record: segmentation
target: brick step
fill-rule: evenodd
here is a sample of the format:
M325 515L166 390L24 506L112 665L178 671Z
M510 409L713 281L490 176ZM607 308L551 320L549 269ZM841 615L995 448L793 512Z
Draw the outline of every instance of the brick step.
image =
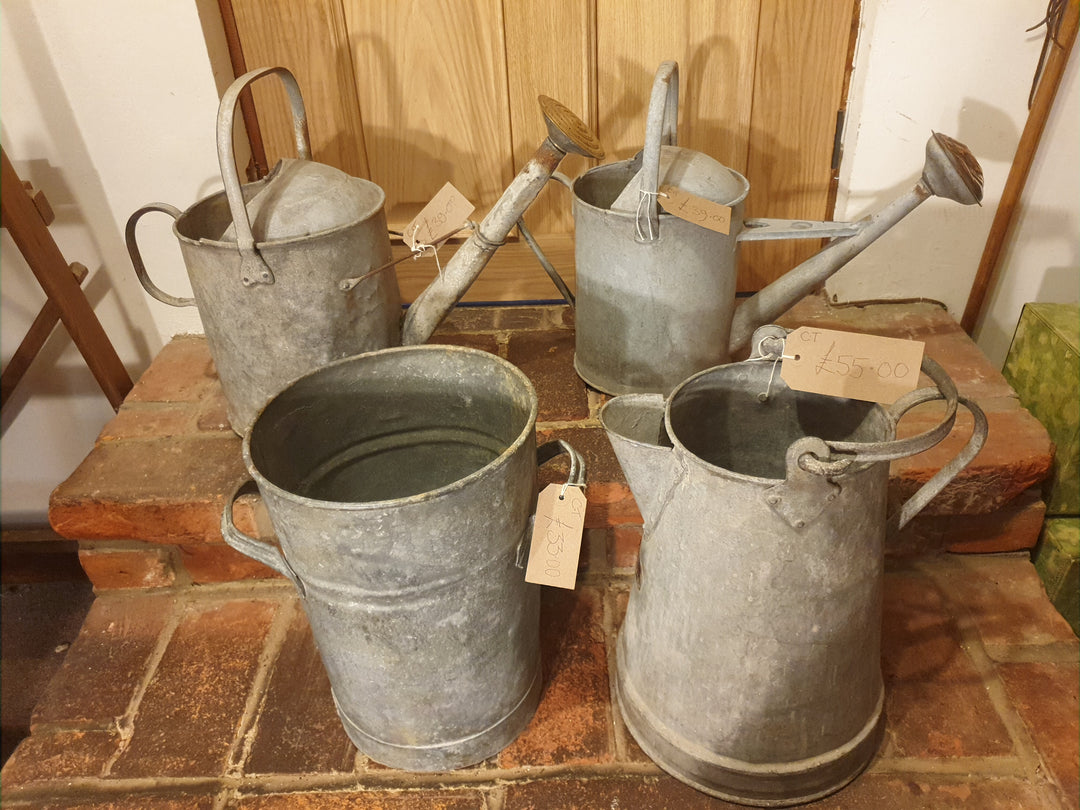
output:
M138 587L265 577L272 572L225 546L218 528L224 500L247 476L240 454L241 440L228 428L223 395L203 336L178 336L162 349L81 465L52 493L49 521L60 535L81 541L83 564L97 587ZM812 295L780 319L788 327L804 324L922 340L927 354L943 365L962 391L986 409L991 431L982 452L888 549L893 554L939 550L1006 551L1035 547L1041 524L1041 507L1033 488L1049 474L1053 450L1045 429L1018 402L1011 388L941 306L924 302L835 307ZM573 371L573 311L565 306L457 308L431 340L493 351L521 368L538 390L538 439L567 438L584 456L588 465L587 563L608 568L633 567L642 518L596 414L608 397L587 387ZM911 494L961 447L970 431L971 417L962 411L952 434L936 448L891 464L890 499L896 504ZM269 536L268 521L258 519L256 503L245 501L238 505L237 522L244 531ZM902 436L925 429L935 421L932 402L901 420ZM542 468L542 483L557 480L566 470L555 463ZM133 546L130 540L156 545Z

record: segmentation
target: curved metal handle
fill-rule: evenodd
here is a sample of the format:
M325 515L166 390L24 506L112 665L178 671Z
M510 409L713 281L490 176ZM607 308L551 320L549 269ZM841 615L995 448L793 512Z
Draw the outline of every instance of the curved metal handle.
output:
M278 547L249 536L240 531L235 525L233 517L233 508L236 500L240 495L258 492L255 482L249 479L241 484L227 500L222 515L220 526L223 537L228 545L243 554L263 564L281 574L290 580L302 596L306 596L306 590L301 580L291 567Z
M537 463L538 467L557 457L563 453L567 453L570 457L571 468L566 486L584 486L585 480L585 462L578 452L567 442L563 440L553 440L540 445L537 449ZM517 546L515 566L524 570L536 518L534 506L534 513L529 518Z
M136 226L139 219L148 212L160 212L168 214L176 220L182 215L181 211L174 206L163 203L151 203L136 210L128 219L125 230L125 239L129 255L139 281L145 290L152 296L163 303L176 307L196 306L195 298L191 297L176 297L164 292L150 279L141 256L137 243L136 232Z
M284 67L270 67L252 70L235 80L225 92L219 105L217 117L217 149L220 170L235 229L237 244L241 257L241 281L246 286L257 284L270 284L274 282L273 273L256 249L232 150L235 107L240 94L249 84L266 75L275 74L279 76L288 95L292 111L294 134L298 158L310 161L311 156L306 114L300 89L292 73Z
M537 448L537 465L540 466L564 453L568 454L570 458L570 470L567 483L568 486L585 486L586 467L584 459L577 450L564 440L559 439L549 441L542 444Z
M787 458L788 479L797 478L816 502L821 502L822 496L830 500L826 485L822 482L807 488L808 479L815 478L826 483L826 476L839 474L855 463L868 463L888 461L921 453L940 443L951 431L955 423L957 406L961 404L972 413L974 424L971 436L961 451L915 492L889 520L887 535L891 536L900 530L952 481L977 455L985 443L989 425L982 410L970 399L959 396L955 384L941 366L929 357L924 357L921 368L934 382L938 388L924 388L910 392L899 399L888 409L888 416L894 427L902 416L917 405L931 401L944 400L946 404L945 415L939 423L929 430L905 439L877 443L832 441L809 437L797 441L789 448ZM840 453L843 457L825 462L818 456ZM813 519L810 515L799 520Z
M955 421L959 397L955 384L941 366L931 358L924 356L920 370L932 379L937 387L918 389L899 398L888 410L887 414L894 427L904 414L919 404L936 400L944 400L946 404L945 414L937 425L925 432L903 439L880 442L858 442L826 440L825 445L833 452L840 454L841 458L831 461L822 461L812 453L803 453L798 462L802 468L819 475L838 474L854 463L869 463L894 460L924 452L942 441L951 431Z
M655 76L648 112L645 142L642 160L642 203L638 209L638 220L644 213L647 217L647 228L638 228L646 237L643 241L653 241L659 237L659 205L657 199L661 145L677 146L677 121L679 88L678 67L676 61L664 61L659 67Z
M967 442L958 454L954 457L912 495L889 521L887 536L892 536L901 529L952 481L975 457L983 447L988 433L988 423L985 415L979 406L969 399L961 396L958 402L971 412L974 422L972 433Z

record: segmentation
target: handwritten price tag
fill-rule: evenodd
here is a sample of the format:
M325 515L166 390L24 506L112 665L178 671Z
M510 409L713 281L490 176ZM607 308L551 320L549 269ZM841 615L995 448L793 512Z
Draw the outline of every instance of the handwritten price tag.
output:
M917 387L924 348L923 342L807 327L801 327L787 336L781 368L781 376L791 389L888 404Z
M417 250L418 246L437 245L465 227L469 216L475 208L451 183L447 182L432 199L403 230L403 239L411 250Z
M527 582L569 589L575 588L586 504L586 499L581 487L567 486L561 500L562 484L550 484L539 494L536 515L525 578Z
M661 207L669 213L679 218L723 234L730 234L731 207L707 200L670 185L664 185L659 188L660 193L658 200Z

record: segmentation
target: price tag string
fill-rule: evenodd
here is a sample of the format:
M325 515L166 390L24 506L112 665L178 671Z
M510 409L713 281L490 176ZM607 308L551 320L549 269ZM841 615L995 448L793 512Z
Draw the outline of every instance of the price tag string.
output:
M774 351L766 352L764 348L764 342L777 339L770 336L762 339L758 344L757 349L759 356L750 358L746 362L772 361L772 365L766 391L758 395L759 402L766 402L769 398L777 366L782 359L793 360L799 360L799 355L790 355L783 353L783 349L779 354Z
M438 249L442 242L436 245L410 242L401 231L388 230L389 235L401 237L411 252L371 270L359 276L342 279L339 283L339 288L347 293L363 281L375 275L399 264L410 258L415 260L427 255L431 255L435 257L440 279L443 274L443 269L439 260ZM476 223L470 220L458 231L467 229L475 231ZM416 230L414 227L414 239Z
M645 241L646 239L641 227L641 221L643 213L647 213L644 209L646 201L652 198L667 197L667 194L659 191L653 192L641 189L639 191L640 196L635 219L635 223L637 234L639 240ZM653 234L651 218L646 215L646 221L648 225L648 241L652 241L657 237Z

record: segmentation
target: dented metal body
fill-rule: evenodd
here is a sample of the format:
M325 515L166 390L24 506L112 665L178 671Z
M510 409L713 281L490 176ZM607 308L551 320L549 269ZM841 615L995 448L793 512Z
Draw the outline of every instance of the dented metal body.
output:
M362 753L388 766L421 772L463 767L494 755L518 735L532 716L540 696L539 588L523 581L530 517L536 503L538 454L535 442L536 395L526 377L509 363L487 352L452 346L395 347L336 362L299 379L273 398L256 420L243 445L244 458L278 535L279 547L243 534L233 524L231 500L222 518L222 532L229 545L285 574L297 587L331 683L336 706L347 733ZM561 451L571 451L579 479L580 459L564 444L542 446L541 462Z
M883 685L879 660L883 547L889 533L905 523L979 452L987 425L979 408L958 397L954 386L938 365L927 359L923 366L939 387L912 392L892 407L793 391L772 375L772 362L742 362L702 371L676 388L668 401L659 395L633 394L613 398L600 415L645 520L639 567L617 643L617 696L626 724L643 749L666 770L699 790L736 802L775 807L809 801L839 789L863 769L877 750L883 730ZM958 400L973 412L977 427L965 450L910 500L890 524L886 517L889 459L920 452L942 440L954 423ZM910 439L895 440L896 420L915 404L945 398L945 416L935 429Z

